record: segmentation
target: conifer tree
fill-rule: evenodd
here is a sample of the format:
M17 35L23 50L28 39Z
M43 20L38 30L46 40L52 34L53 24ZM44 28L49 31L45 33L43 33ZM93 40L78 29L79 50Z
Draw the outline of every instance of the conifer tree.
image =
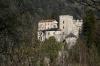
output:
M91 46L94 42L95 38L94 40L95 36L95 17L93 11L91 9L87 9L85 12L85 14L83 26L83 32L84 38L86 41L88 47L92 47Z

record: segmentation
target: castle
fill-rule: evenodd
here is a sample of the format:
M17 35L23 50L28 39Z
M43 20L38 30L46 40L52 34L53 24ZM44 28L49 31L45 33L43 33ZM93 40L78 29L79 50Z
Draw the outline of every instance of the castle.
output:
M38 26L38 39L41 41L45 41L43 40L50 38L48 37L54 36L56 40L60 42L65 40L69 45L71 45L75 44L76 41L79 35L79 33L82 28L83 20L76 20L72 17L74 16L66 15L60 15L59 18L59 22L58 22L55 20L54 19L50 20L43 20L39 21Z

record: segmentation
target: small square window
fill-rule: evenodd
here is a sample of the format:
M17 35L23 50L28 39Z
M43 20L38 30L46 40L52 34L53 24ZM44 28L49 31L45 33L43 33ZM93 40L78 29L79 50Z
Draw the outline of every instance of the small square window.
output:
M55 34L55 33L56 32L52 33Z
M56 28L56 25L53 25L54 28Z

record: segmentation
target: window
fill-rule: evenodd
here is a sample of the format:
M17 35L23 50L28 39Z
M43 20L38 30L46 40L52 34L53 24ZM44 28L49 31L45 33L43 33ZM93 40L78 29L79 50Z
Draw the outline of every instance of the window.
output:
M39 41L40 39L42 37L39 37Z
M63 34L64 36L64 31Z
M63 23L64 25L64 20Z
M40 39L42 42L42 37Z
M42 37L38 37L40 38L38 39L42 41Z
M41 34L42 36L42 33Z
M55 32L52 33L55 35Z
M52 26L55 28L56 28L56 25Z
M64 25L63 28L64 30Z
M49 31L48 34L49 35L50 35Z

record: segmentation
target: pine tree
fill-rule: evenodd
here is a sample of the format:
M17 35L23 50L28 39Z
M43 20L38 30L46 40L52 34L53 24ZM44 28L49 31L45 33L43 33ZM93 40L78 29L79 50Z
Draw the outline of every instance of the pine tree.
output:
M95 17L93 11L91 9L87 9L89 10L86 10L86 14L84 18L83 28L83 32L84 38L86 41L88 47L92 47L91 46L94 42L95 38L94 40L95 36L95 25L96 21L95 23Z

